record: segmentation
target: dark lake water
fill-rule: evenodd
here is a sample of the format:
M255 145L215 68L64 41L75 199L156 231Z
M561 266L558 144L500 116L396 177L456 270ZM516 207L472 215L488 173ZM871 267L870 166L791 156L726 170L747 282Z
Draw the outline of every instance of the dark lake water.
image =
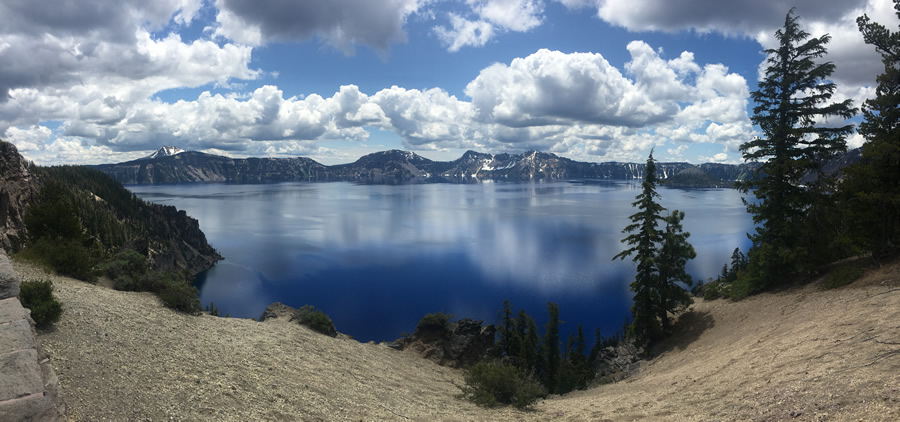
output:
M546 322L546 302L559 303L564 335L583 324L586 334L599 327L606 336L616 332L629 314L631 295L628 285L636 272L631 261L610 261L622 248L621 239L640 186L637 182L551 183L426 184L393 186L340 183L293 183L258 185L201 184L128 187L145 200L177 206L198 220L209 241L226 258L196 280L204 306L213 301L224 316L258 318L269 303L278 301L296 307L309 303L331 316L339 330L361 341L397 339L403 332L412 332L423 314L439 311L494 322L503 300L508 298L516 309L524 308L541 325ZM695 280L717 275L736 246L745 251L750 246L745 234L753 227L750 215L746 213L739 192L729 189L688 190L659 188L663 206L687 212L684 224L698 255L687 267Z

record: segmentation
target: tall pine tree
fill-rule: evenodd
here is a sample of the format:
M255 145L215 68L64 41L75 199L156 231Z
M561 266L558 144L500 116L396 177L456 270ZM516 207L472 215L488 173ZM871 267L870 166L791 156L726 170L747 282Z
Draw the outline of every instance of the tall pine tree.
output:
M876 261L886 256L895 254L900 246L900 31L893 32L864 15L856 20L866 43L873 45L883 58L884 72L877 77L876 97L866 101L863 107L864 121L860 124L859 131L867 140L862 149L862 162L845 169L846 178L841 188L853 239L864 250L870 252ZM900 0L894 0L894 8L900 18Z
M845 137L853 131L850 125L833 127L817 123L834 117L848 119L855 113L849 100L837 103L829 102L837 86L828 80L835 67L831 62L816 63L827 52L825 45L831 40L829 35L813 38L800 28L793 9L786 16L784 26L774 34L779 43L777 48L766 50L768 56L765 77L751 96L756 104L751 119L763 132L763 136L742 144L740 148L746 161L764 161L751 179L739 185L743 192L752 191L758 200L745 203L757 226L756 232L750 236L753 243L750 253L752 281L755 288L763 288L783 282L788 275L809 270L821 263L817 248L824 240L813 238L828 232L815 229L815 225L825 225L825 221L817 218L827 201L822 198L828 191L820 170L823 161L846 149ZM800 179L809 172L819 176L811 186L803 186Z
M630 247L614 256L613 260L632 256L632 261L637 263L637 274L630 286L635 295L631 310L633 321L628 327L627 333L638 345L645 346L661 338L669 325L668 314L677 312L691 303L690 295L676 283L692 284L685 270L685 262L697 255L687 240L689 233L683 231L681 223L685 213L676 210L667 218L660 215L665 209L658 202L656 166L652 150L647 161L642 189L632 206L639 210L628 218L633 222L624 228L623 233L630 233L621 241ZM660 222L666 224L665 230L659 228Z
M635 293L631 310L633 321L628 330L628 336L634 338L638 344L645 345L661 337L662 330L658 320L660 299L658 289L658 272L657 265L658 245L664 236L658 227L663 218L661 214L664 209L657 201L660 195L656 192L657 179L655 161L651 150L645 169L645 176L640 193L632 204L639 211L629 217L632 222L622 232L630 234L621 241L630 247L614 256L612 260L621 259L633 255L632 261L637 263L637 272L635 280L630 284L631 290Z

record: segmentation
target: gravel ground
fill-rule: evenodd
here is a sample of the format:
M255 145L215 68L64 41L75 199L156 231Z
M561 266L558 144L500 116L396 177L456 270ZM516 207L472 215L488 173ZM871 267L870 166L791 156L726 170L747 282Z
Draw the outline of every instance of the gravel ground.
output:
M483 409L457 398L463 372L438 366L409 352L398 352L385 346L327 337L280 319L260 323L252 320L183 315L164 308L152 294L121 292L49 274L17 260L13 263L22 280L41 278L53 280L57 297L64 303L65 314L54 330L39 335L58 375L71 421L205 420L226 421L275 420L675 420L900 420L900 266L886 267L845 288L822 292L816 284L785 292L761 295L736 303L718 301L697 303L679 322L682 331L662 347L663 352L628 380L540 401L534 410Z

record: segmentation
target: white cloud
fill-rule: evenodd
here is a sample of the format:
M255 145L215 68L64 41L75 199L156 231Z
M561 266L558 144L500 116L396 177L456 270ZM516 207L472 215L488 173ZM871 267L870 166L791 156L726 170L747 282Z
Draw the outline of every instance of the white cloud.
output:
M469 140L476 136L473 124L474 109L470 103L461 101L441 89L431 89L423 91L406 89L395 86L380 91L372 97L372 101L381 108L389 123L385 128L395 131L404 138L408 145L432 147L438 144L444 144L455 147L462 147Z
M442 26L435 27L434 30L438 38L442 41L449 51L455 52L466 46L480 47L484 45L492 38L494 31L492 25L485 21L469 21L451 12L448 16L451 26L449 29Z
M898 22L890 0L799 0L792 2L773 0L763 5L757 0L716 1L710 0L692 0L677 2L662 0L608 0L595 2L583 0L559 0L566 6L572 9L595 5L598 17L605 21L632 31L655 31L674 32L687 30L701 33L716 32L729 36L748 37L756 40L765 48L775 47L774 32L783 25L785 15L791 7L796 7L796 14L802 18L801 24L812 36L831 35L833 39L828 46L829 54L825 59L836 64L836 70L832 78L840 85L849 85L854 89L873 84L875 78L882 70L880 59L871 46L865 45L854 20L864 13L890 28L896 28Z
M543 9L543 2L539 0L465 0L476 14L481 18L505 30L520 32L525 32L541 24Z
M466 46L478 47L483 46L495 36L508 31L517 32L526 32L542 24L544 5L542 0L465 0L466 4L470 10L462 14L454 12L446 13L451 27L441 26L436 26L433 31L450 52L455 52Z

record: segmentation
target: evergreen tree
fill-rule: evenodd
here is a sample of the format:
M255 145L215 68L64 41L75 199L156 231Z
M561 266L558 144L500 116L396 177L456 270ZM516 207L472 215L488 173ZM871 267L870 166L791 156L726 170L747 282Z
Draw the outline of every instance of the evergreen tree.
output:
M586 346L584 332L580 323L577 330L576 349L577 357L578 355L580 359L585 357Z
M512 306L508 300L503 300L503 307L500 312L501 324L499 343L500 349L504 356L518 356L520 349L520 337L517 332L516 321L513 315Z
M753 287L765 287L781 282L790 274L808 270L819 263L812 251L823 239L812 240L828 232L822 227L817 231L814 226L825 224L824 220L814 218L826 201L821 198L828 193L821 172L821 163L846 149L845 138L852 130L852 126L829 127L818 125L816 121L833 117L850 118L855 112L849 100L837 103L829 102L837 86L828 80L835 67L832 63L815 63L828 52L824 46L831 40L829 35L813 38L800 28L793 9L786 16L784 26L774 34L779 43L777 48L766 50L768 57L765 77L751 96L756 104L751 119L763 132L763 136L742 144L740 148L746 161L765 161L752 178L738 185L744 193L752 191L759 201L745 203L757 226L756 232L749 236L754 243L750 253ZM801 177L810 172L818 175L817 181L807 188L802 186Z
M552 394L557 391L557 384L561 358L560 355L560 347L559 326L560 322L558 305L548 301L548 309L549 319L546 328L546 333L544 339L544 360L545 364L544 371L544 384Z
M632 261L637 263L637 274L630 286L634 294L634 303L631 309L633 321L628 330L628 336L634 338L638 344L644 345L659 338L662 331L658 321L660 298L658 289L659 277L657 265L658 245L663 239L663 233L658 227L660 221L664 220L660 213L665 209L657 202L659 195L656 191L657 180L655 163L651 150L645 169L645 176L640 193L631 205L639 210L628 218L633 222L624 228L623 233L631 233L621 241L630 247L614 256L613 260L633 255Z
M537 326L535 322L524 310L520 310L517 319L517 327L524 331L523 339L520 345L520 368L527 372L536 373L542 365L539 358L540 354L538 352L540 339L537 331Z
M658 262L659 284L657 288L660 301L657 311L662 324L662 328L664 332L670 328L668 314L677 312L687 307L693 302L688 292L676 283L682 283L690 287L693 281L691 277L686 271L685 267L687 260L695 258L696 253L693 247L686 239L690 236L690 232L684 232L681 224L685 213L675 209L665 220L666 224L665 232L659 254Z
M860 124L859 131L867 140L862 149L862 161L845 169L846 179L841 188L855 243L871 253L873 258L877 261L896 252L900 242L900 31L893 32L863 15L856 20L866 43L874 46L881 55L885 71L877 77L876 97L866 101L863 107L864 121ZM894 8L900 18L900 0L894 0Z

